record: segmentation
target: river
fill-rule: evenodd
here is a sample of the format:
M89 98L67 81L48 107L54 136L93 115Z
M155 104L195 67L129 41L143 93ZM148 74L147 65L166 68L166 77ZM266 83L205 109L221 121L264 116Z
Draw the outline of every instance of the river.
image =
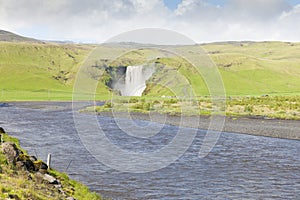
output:
M300 188L300 141L270 138L231 133L223 133L211 153L206 158L199 158L198 153L206 131L198 130L197 135L192 144L183 156L173 163L166 167L156 171L136 174L117 171L106 166L93 157L81 142L74 126L71 107L69 103L50 103L46 105L42 103L20 103L13 104L9 107L0 107L0 125L10 134L20 139L21 146L31 154L36 155L45 161L48 153L52 153L52 167L60 171L67 172L71 178L81 181L92 190L100 193L105 197L115 199L225 199L298 199ZM99 116L98 119L110 140L123 148L132 148L127 145L134 143L136 148L151 151L160 148L172 139L178 127L166 125L157 136L142 140L122 134L112 118ZM81 114L88 119L91 115ZM154 122L151 126L161 126ZM135 123L145 123L140 120Z

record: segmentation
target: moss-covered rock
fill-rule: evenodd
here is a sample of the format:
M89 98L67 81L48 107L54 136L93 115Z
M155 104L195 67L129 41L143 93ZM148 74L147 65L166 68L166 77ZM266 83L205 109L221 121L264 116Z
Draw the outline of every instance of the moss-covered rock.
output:
M48 170L48 166L42 161L33 156L27 155L26 151L22 150L20 147L17 139L11 137L7 134L5 134L4 141L1 145L0 152L0 199L32 199L49 200L66 199L89 200L99 200L102 198L95 193L90 192L87 187L75 181L69 179L67 175L58 172L54 170Z

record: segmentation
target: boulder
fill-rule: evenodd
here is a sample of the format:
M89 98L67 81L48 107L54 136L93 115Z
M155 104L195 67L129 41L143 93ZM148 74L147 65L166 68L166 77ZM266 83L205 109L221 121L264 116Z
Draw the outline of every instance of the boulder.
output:
M60 184L58 180L52 176L48 174L44 174L43 179L50 184L56 185Z
M17 196L19 195L14 194L10 194L8 195L9 199L20 200L22 200Z
M21 153L23 153L17 148L16 144L10 142L6 142L2 144L2 151L3 153L6 157L9 164L13 164L15 165L20 154Z
M5 134L6 133L4 129L1 127L0 128L0 134L3 134L1 133Z
M29 159L24 161L23 162L26 170L30 172L35 171L35 167L34 163L30 160Z
M47 163L46 165L43 161L39 160L34 161L33 163L35 167L35 171L38 171L44 174L47 173L48 168Z
M30 156L29 159L33 162L37 161L38 159L34 156Z
M29 156L25 154L20 150L17 148L16 144L10 142L6 142L2 144L2 151L6 158L9 164L12 164L16 166L17 168L26 170L27 171L31 172L46 168L46 164L41 161L37 161L35 157L33 156Z

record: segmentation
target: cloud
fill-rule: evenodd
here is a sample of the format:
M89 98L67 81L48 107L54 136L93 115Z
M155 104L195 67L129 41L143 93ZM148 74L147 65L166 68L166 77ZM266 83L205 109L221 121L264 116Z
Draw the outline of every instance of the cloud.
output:
M278 24L278 29L280 33L280 35L285 37L287 41L288 40L295 41L299 41L300 37L300 28L299 24L300 18L300 4L296 6L289 12L283 12L279 19Z
M267 22L271 20L273 20L279 17L283 12L291 10L292 8L288 3L286 0L250 0L252 1L246 0L229 0L228 4L225 9L225 13L228 13L231 18L238 20L247 20L252 21Z
M175 11L171 11L164 5L163 0L91 0L87 1L75 0L54 0L50 1L30 0L0 0L0 29L6 29L30 36L42 39L69 39L79 41L94 41L103 42L111 37L123 32L141 28L164 28L180 32L199 42L233 40L296 40L300 41L300 28L297 27L300 20L300 10L299 6L292 7L284 0L228 0L224 6L218 6L211 4L209 0L183 0Z

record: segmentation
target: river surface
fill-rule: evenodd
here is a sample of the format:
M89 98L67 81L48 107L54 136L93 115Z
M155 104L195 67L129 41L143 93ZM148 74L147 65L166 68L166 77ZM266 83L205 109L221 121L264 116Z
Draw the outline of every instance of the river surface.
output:
M22 147L45 161L48 153L52 153L52 168L68 173L71 177L84 183L92 190L97 192L108 198L115 199L225 199L300 199L300 141L278 139L229 133L223 133L211 153L206 158L199 158L198 153L206 131L199 130L194 141L184 155L167 167L153 172L136 174L121 172L110 168L95 159L82 144L75 129L70 104L66 103L55 103L45 107L33 103L25 105L13 105L0 108L0 125L12 135L20 139ZM139 140L124 134L118 128L112 118L106 117L97 117L110 140L115 144L123 148L134 148L127 144L135 144L135 148L152 151L165 145L173 138L178 127L172 126L165 126L157 136ZM88 120L91 115L83 114ZM153 123L152 127L161 125ZM140 120L135 123L145 123Z

